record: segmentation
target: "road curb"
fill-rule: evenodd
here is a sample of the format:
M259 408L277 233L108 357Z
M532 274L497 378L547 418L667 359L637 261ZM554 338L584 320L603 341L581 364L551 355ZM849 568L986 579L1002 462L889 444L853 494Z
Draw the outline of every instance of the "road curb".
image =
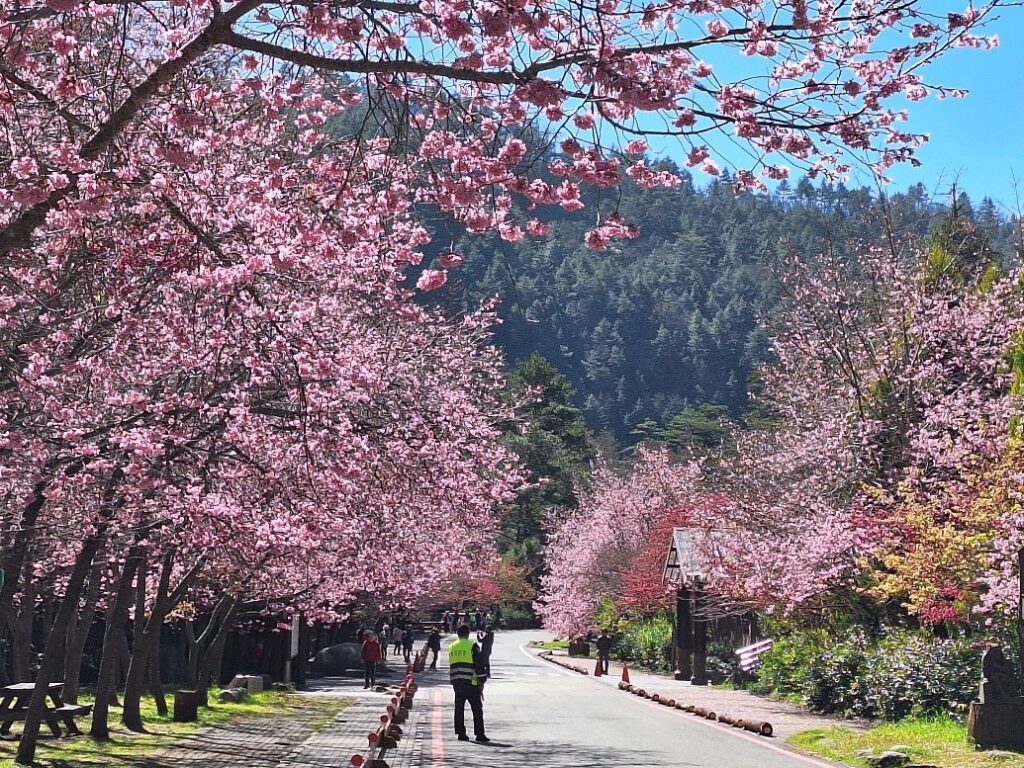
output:
M675 701L675 705L670 708L673 714L695 714L697 717L686 719L754 744L759 744L764 748L804 763L815 768L849 768L842 764L802 752L780 744L774 736L768 737L761 733L736 726L735 721L741 721L746 724L745 720L726 715L735 722L731 723L720 720L716 714L712 713L713 719L706 717L709 712L706 708L702 717L696 710L701 709L692 704L682 704L667 697L664 702L660 695L632 685L632 691L621 689L642 699L639 703L656 708L669 708L667 702ZM538 652L532 649L528 651L528 645L522 644L520 649L537 660L570 670L589 677L589 673L585 670L552 659L550 651ZM604 685L599 679L594 681ZM658 695L658 701L652 698Z

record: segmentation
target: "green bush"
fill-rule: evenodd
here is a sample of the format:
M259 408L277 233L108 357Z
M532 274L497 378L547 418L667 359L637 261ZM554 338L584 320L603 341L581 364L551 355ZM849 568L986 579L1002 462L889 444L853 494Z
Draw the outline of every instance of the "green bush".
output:
M632 622L626 625L618 643L618 653L621 658L638 663L651 668L664 671L670 671L670 657L673 629L670 620L662 616Z
M962 718L968 704L977 694L980 675L981 650L965 639L938 640L908 633L899 633L885 638L874 646L872 655L864 671L865 715L894 721L909 716L927 716L947 713Z
M819 654L807 671L808 687L805 694L805 703L814 711L860 716L867 715L864 679L868 661L868 656L863 643L855 639L835 646Z
M712 678L730 678L736 667L735 644L730 640L708 641L706 664L707 671Z
M962 717L968 703L976 694L980 671L980 648L966 639L941 640L923 633L893 631L879 639L870 641L859 634L830 644L821 633L801 633L778 639L772 651L765 655L757 680L749 686L756 692L798 699L817 712L895 720L910 716L950 715Z
M805 632L777 638L771 651L762 657L762 664L755 679L747 687L756 693L777 696L781 698L796 698L802 702L811 687L810 673L817 659L824 651L828 644L827 639L823 633Z

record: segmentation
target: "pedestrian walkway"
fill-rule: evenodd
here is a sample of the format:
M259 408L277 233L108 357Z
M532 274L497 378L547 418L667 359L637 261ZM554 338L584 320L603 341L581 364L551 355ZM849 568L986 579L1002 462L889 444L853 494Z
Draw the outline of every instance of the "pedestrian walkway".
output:
M327 718L344 716L349 707L349 700L334 697L317 701L300 696L291 697L281 712L273 715L231 720L206 727L176 741L173 745L140 760L136 765L140 768L235 768L244 762L246 768L279 768L294 748L314 735Z
M132 764L137 768L324 768L349 768L353 755L370 756L368 735L376 730L393 694L363 690L361 678L328 678L311 681L309 690L290 696L280 712L272 715L232 720L203 728L155 754ZM385 758L390 768L420 768L431 694L431 675L417 677L420 685L409 719L402 725L403 735L396 748L387 751ZM380 681L385 686L396 685L402 680L396 674Z
M746 691L712 686L695 686L686 681L676 681L670 675L652 673L629 668L630 681L635 685L650 691L668 695L680 702L705 708L720 714L728 714L748 720L769 722L773 725L775 736L782 741L796 733L813 728L825 728L838 725L843 725L855 730L866 728L868 724L862 721L846 720L815 714L801 706L752 694ZM622 663L611 662L608 676L594 678L599 682L616 687L621 680ZM576 665L585 666L592 674L596 659L575 659ZM566 656L565 651L554 654Z

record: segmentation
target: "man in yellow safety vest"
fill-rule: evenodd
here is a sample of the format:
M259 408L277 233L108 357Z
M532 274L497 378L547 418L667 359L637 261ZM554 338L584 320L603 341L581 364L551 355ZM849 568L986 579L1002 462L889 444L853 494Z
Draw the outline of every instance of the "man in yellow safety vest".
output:
M465 705L468 700L472 711L475 737L477 742L486 743L490 741L485 734L484 725L482 697L483 686L487 676L484 669L482 655L478 645L469 639L470 629L467 625L460 625L457 630L458 639L449 646L448 651L450 670L450 680L455 693L455 714L454 718L455 730L459 740L468 741L464 716Z

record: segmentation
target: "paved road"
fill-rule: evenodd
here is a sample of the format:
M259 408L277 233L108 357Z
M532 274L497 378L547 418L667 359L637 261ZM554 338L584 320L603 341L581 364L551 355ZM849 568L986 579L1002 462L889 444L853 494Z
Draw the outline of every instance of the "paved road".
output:
M744 734L624 694L589 677L580 676L541 661L522 648L528 640L546 636L540 632L500 632L492 655L492 678L485 690L485 713L488 735L495 741L488 745L456 741L452 724L452 691L444 683L447 667L423 677L432 707L424 732L420 758L422 768L455 768L462 765L489 768L525 768L532 765L547 768L610 768L618 766L721 768L827 768L832 764L796 755L770 740Z

